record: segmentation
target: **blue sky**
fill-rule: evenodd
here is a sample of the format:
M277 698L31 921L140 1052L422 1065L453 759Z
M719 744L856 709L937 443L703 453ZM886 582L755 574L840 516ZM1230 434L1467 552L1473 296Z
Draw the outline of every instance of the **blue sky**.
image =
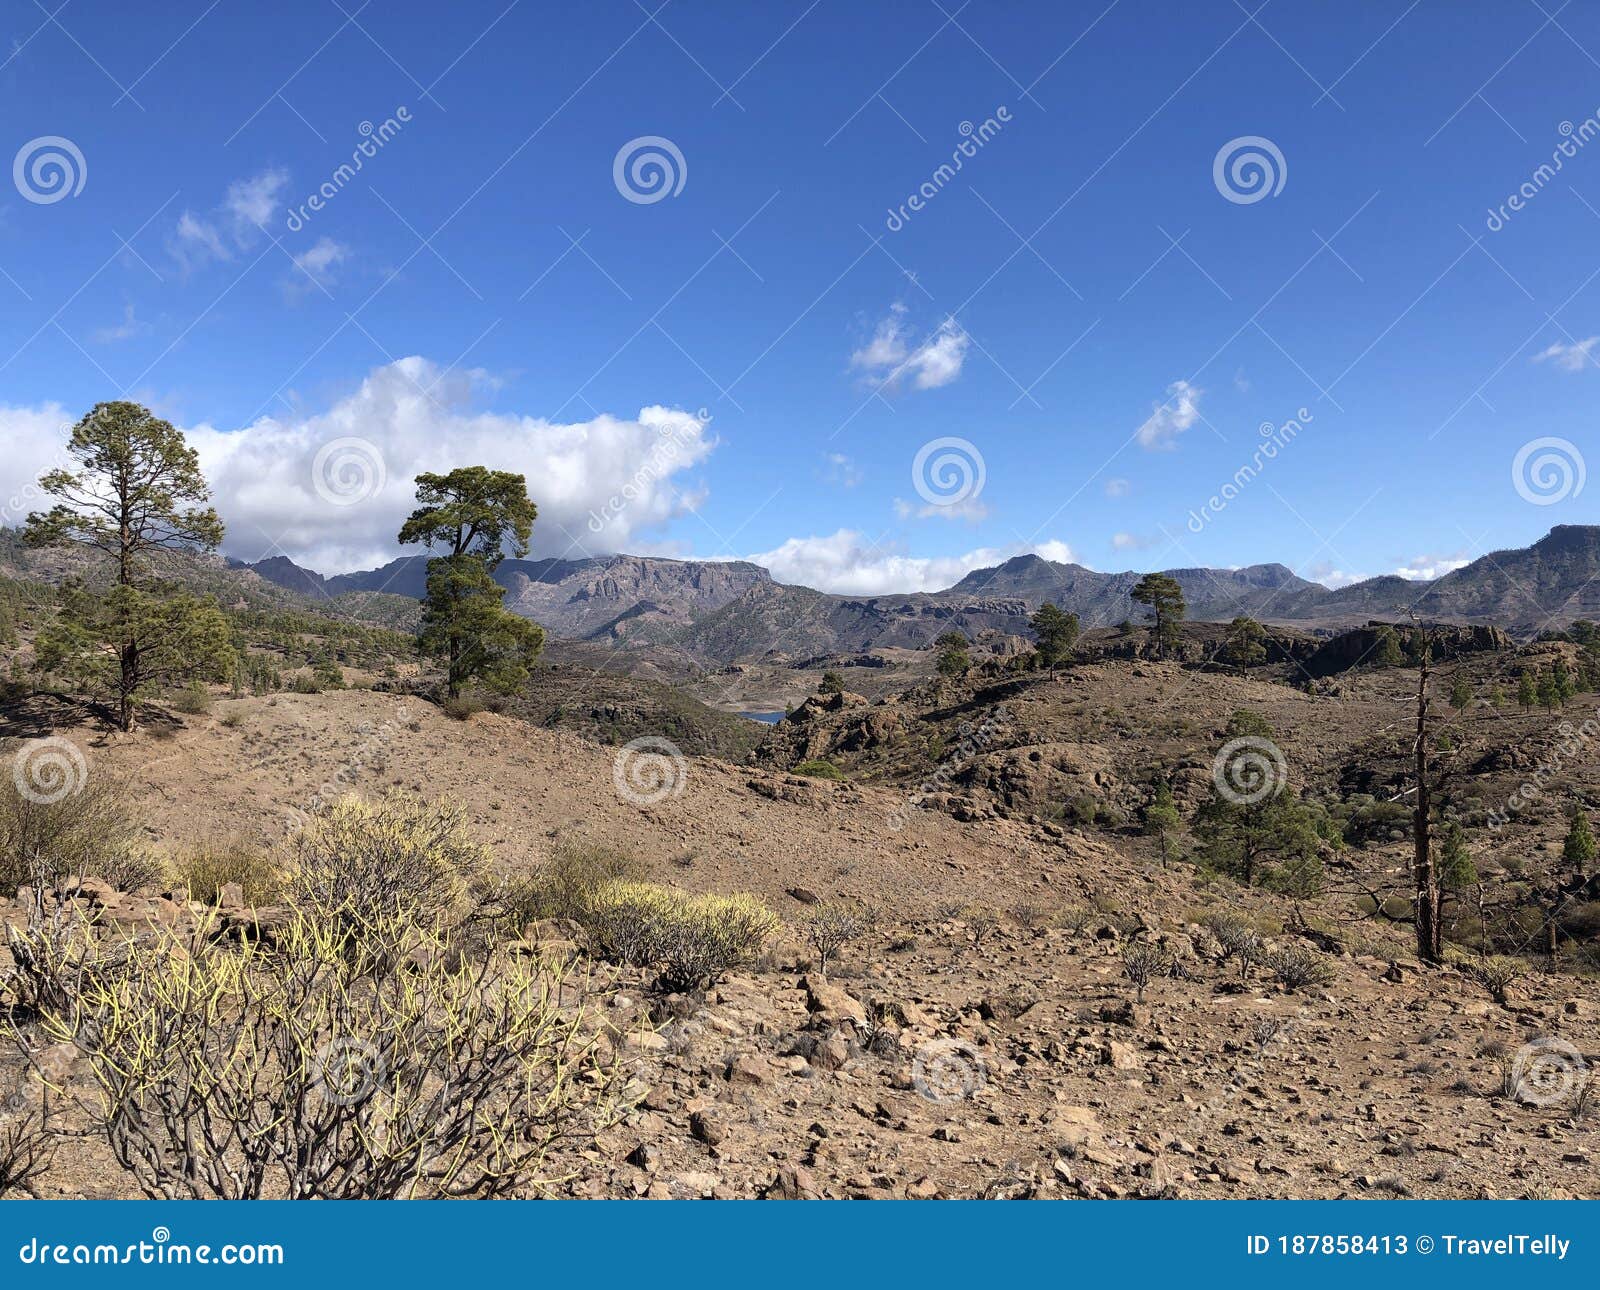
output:
M863 593L946 585L972 565L1031 548L1103 569L1280 562L1331 582L1400 569L1422 574L1590 517L1587 496L1558 474L1517 487L1512 466L1526 443L1553 438L1554 466L1580 464L1600 379L1600 138L1600 12L1552 2L1188 3L666 3L382 5L177 0L158 5L8 5L0 85L13 183L0 189L0 415L15 446L0 467L0 501L48 459L62 427L99 398L136 397L193 432L214 475L234 555L281 551L329 569L384 557L415 472L469 456L528 471L543 554L627 551L768 558L782 577ZM614 178L619 150L651 136L671 142L681 186L654 201L629 200ZM1268 193L1220 187L1213 164L1234 140L1270 143ZM371 154L315 212L304 205L367 138ZM69 140L67 196L28 167ZM945 450L920 451L940 439L980 474L930 474ZM1261 425L1300 428L1263 464ZM316 483L353 442L355 476ZM1254 472L1220 508L1207 502L1249 462ZM922 209L889 218L927 182ZM1560 172L1536 175L1566 138ZM966 138L960 171L935 178Z

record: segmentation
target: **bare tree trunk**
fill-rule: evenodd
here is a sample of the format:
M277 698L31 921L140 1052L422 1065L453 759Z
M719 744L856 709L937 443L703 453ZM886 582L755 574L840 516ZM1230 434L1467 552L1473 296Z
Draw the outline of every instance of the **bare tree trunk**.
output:
M1431 855L1431 848L1427 767L1428 670L1430 659L1430 641L1425 628L1419 625L1422 641L1417 702L1417 720L1415 750L1417 789L1414 816L1414 841L1415 925L1418 957L1424 962L1438 963L1443 961L1442 947L1440 895Z

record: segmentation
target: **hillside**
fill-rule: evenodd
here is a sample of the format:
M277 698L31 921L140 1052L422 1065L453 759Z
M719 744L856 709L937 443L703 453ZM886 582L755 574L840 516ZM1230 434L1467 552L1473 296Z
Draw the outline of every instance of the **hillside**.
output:
M776 582L767 570L747 562L704 562L618 555L577 560L504 560L497 573L510 607L538 621L555 636L624 648L677 650L700 664L786 659L887 648L924 648L945 629L1027 636L1027 617L1047 600L1077 614L1086 629L1145 619L1145 610L1130 598L1139 573L1105 573L1028 554L972 573L941 592L851 598ZM1435 621L1492 624L1522 636L1600 613L1600 526L1558 526L1529 548L1491 553L1431 583L1384 575L1334 590L1299 577L1279 563L1233 569L1184 568L1166 571L1182 586L1191 620L1225 622L1242 613L1275 624L1324 632L1385 617L1403 619L1413 610ZM246 567L261 578L309 596L347 596L354 593L421 596L426 557L401 558L377 570L326 578L279 557Z

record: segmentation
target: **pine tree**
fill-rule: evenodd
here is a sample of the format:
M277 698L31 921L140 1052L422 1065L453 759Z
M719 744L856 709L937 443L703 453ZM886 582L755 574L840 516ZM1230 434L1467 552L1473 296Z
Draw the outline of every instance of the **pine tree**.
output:
M1465 675L1458 672L1453 681L1449 696L1449 702L1452 708L1459 710L1465 709L1472 702L1473 690Z
M1538 700L1538 688L1532 673L1525 669L1520 674L1518 683L1517 702L1524 711L1530 710Z
M1242 675L1249 666L1255 666L1265 661L1267 654L1265 643L1266 633L1261 623L1248 616L1238 616L1230 622L1224 653L1225 660L1238 667Z
M1460 893L1476 885L1480 879L1469 850L1464 832L1459 823L1451 820L1443 830L1438 865L1438 883L1443 890L1459 897Z
M836 670L829 669L824 672L819 683L818 690L819 694L829 695L842 693L844 689L844 681L842 675Z
M1597 856L1596 842L1585 812L1579 806L1573 810L1569 828L1563 847L1563 861L1572 866L1576 878L1582 878Z
M967 637L958 631L950 630L938 637L935 643L938 653L936 665L939 675L946 677L957 677L965 674L971 665Z
M1552 672L1547 670L1541 672L1537 685L1538 703L1547 710L1553 710L1561 705L1561 696L1559 687Z
M1053 677L1056 667L1070 657L1080 632L1079 618L1075 613L1065 613L1056 605L1046 601L1033 616L1029 624L1038 641L1037 650L1040 662L1049 669Z
M1166 658L1181 642L1181 624L1186 612L1186 606L1180 585L1172 578L1164 574L1152 573L1142 577L1129 594L1132 600L1150 606L1158 657Z
M40 632L35 651L41 667L75 673L114 696L118 728L132 730L138 704L165 687L195 679L224 680L232 669L233 654L227 624L215 604L184 593L160 576L159 561L164 554L210 552L220 544L223 532L195 453L179 431L138 404L120 401L97 404L73 429L66 450L75 465L46 472L38 487L57 502L48 512L29 514L24 536L29 546L80 544L98 553L112 566L112 590L100 596L81 583L65 597L59 618Z
M1151 801L1144 807L1143 822L1145 833L1159 838L1163 867L1168 863L1170 852L1170 838L1181 826L1181 818L1177 809L1167 780L1163 778L1158 781Z
M476 466L459 468L442 475L424 473L416 476L418 506L398 534L401 544L420 543L445 553L428 561L425 602L419 644L423 651L447 660L447 693L456 699L467 682L475 679L497 692L513 693L522 685L543 647L545 633L539 626L502 608L503 591L492 576L508 550L518 558L526 554L537 509L527 494L523 475Z
M1401 666L1404 660L1398 637L1392 627L1384 626L1379 628L1376 642L1374 660L1377 666L1386 668Z

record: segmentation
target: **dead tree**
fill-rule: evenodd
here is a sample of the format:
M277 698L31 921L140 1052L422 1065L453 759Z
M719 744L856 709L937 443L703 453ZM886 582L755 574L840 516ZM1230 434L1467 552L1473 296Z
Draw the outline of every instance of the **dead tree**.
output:
M1421 637L1415 749L1417 789L1413 823L1414 841L1413 873L1415 896L1415 921L1417 952L1420 959L1428 963L1441 963L1443 959L1440 892L1431 854L1431 847L1427 766L1428 675L1431 652L1431 644L1427 630L1419 621L1417 627Z

